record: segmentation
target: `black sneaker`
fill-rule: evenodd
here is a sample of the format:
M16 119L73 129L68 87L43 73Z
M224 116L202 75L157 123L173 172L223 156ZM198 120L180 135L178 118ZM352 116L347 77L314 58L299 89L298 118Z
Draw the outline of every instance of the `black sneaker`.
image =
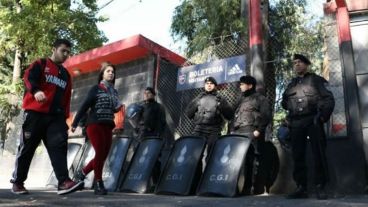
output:
M78 170L75 176L75 180L80 181L84 181L86 177L86 176L83 172L83 170L79 170L79 172Z
M292 193L286 196L288 197L285 198L292 199L297 199L308 198L308 193L306 187L302 186L298 186L296 190Z
M105 189L104 184L102 180L98 181L97 180L94 186L94 194L99 195L105 195L107 194L107 190Z
M316 188L316 195L317 199L321 200L325 200L328 199L328 196L324 188L325 187L321 185L317 185Z
M29 193L27 189L25 188L23 183L19 184L20 183L13 183L13 185L11 191L12 193L20 195L23 194L27 194Z
M79 190L83 187L84 183L83 181L79 181L75 182L69 179L68 179L63 182L64 183L59 184L58 189L57 195L62 195L74 192L75 191Z

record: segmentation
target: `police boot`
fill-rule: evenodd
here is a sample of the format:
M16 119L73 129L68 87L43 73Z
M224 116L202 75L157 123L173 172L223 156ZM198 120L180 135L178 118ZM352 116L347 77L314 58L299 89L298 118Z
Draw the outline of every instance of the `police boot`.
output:
M94 186L94 194L99 195L105 195L107 194L107 190L105 189L104 184L102 180L99 180L98 182L97 180Z
M296 190L292 193L287 195L287 198L290 199L297 199L308 198L308 193L306 187L305 187L301 185L299 185Z
M329 197L328 196L325 190L323 185L317 185L316 188L316 195L317 199L321 200L325 200Z
M242 191L241 190L241 194L247 196L252 195L251 188L249 187L244 187Z

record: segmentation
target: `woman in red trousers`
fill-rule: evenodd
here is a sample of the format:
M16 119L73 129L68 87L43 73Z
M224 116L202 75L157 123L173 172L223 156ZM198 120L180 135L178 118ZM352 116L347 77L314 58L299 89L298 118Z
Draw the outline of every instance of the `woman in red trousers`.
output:
M114 113L118 111L122 105L118 98L117 90L114 88L115 78L115 66L108 63L103 64L99 74L97 84L92 87L77 113L72 124L72 128L71 131L74 132L79 122L83 116L87 115L86 129L87 135L95 151L95 156L81 171L77 173L77 178L83 181L87 174L93 170L95 175L94 180L94 193L98 195L106 195L107 191L104 186L102 178L102 173L103 167L111 146L112 140L112 131L115 126L114 121Z

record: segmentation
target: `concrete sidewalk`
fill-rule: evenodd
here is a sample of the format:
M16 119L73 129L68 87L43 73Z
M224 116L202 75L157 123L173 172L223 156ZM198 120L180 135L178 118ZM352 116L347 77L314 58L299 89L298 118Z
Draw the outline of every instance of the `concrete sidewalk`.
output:
M314 196L308 199L290 200L286 199L281 195L244 196L232 198L210 197L186 196L173 196L165 195L143 194L131 194L115 192L104 196L95 196L91 190L79 191L68 195L62 196L57 195L55 190L48 191L44 189L30 189L30 195L15 195L11 193L9 189L0 189L0 207L29 206L67 206L104 207L102 206L111 207L139 207L188 207L192 206L199 207L243 207L247 206L268 207L327 207L366 207L368 204L368 195L362 195L346 196L338 198L331 198L327 200L316 200Z
M28 178L25 183L26 187L33 188L40 188L45 187L50 176L52 172L51 163L49 159L48 154L44 151L40 153L33 157L28 175ZM16 155L12 155L8 154L9 155L0 155L0 188L8 188L11 186L10 179L12 178L12 174L14 170L15 165L15 161Z

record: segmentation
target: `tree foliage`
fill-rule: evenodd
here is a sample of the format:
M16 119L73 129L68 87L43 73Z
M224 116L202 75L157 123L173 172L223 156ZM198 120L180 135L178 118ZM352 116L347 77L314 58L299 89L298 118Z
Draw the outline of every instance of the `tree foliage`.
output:
M242 20L240 12L240 0L183 0L180 5L175 8L173 19L171 26L171 34L175 40L179 40L186 39L186 54L190 57L195 53L201 51L212 44L218 44L222 41L237 39L245 33L246 21Z
M319 72L321 69L323 52L322 54L323 40L322 23L320 19L306 12L306 8L309 2L317 3L309 0L264 0L265 5L269 5L268 12L264 17L268 17L268 23L265 37L268 37L266 48L267 58L265 66L265 76L273 80L266 79L272 84L266 83L267 91L267 95L273 99L276 98L276 112L275 117L278 121L284 116L283 112L279 107L278 100L293 73L291 61L293 54L300 53L307 55L313 63L312 70ZM178 40L182 39L186 41L186 48L187 56L191 57L194 53L200 53L213 44L217 44L220 42L214 42L213 37L227 37L215 40L233 41L239 39L247 29L247 19L242 19L240 12L241 0L183 0L175 10L171 27L171 33L174 39Z
M12 78L8 76L1 74L0 75L1 80L0 87L0 147L2 143L3 144L9 131L7 124L11 122L13 118L14 117L18 115L20 110L20 103L16 100L19 100L18 97L22 90L22 85L21 81L17 81L16 83L12 83Z
M270 6L269 19L269 25L270 43L268 52L269 52L271 60L277 60L271 65L275 70L275 78L277 83L276 90L279 97L292 76L293 74L291 59L294 53L301 53L309 57L313 64L311 65L313 71L320 72L322 68L322 61L323 51L322 53L323 42L322 21L318 18L308 14L306 11L305 7L307 3L305 0L279 0Z
M19 80L14 81L11 77L17 66L16 61L20 62L20 67L19 72L24 70L34 59L41 57L48 57L51 53L51 45L54 40L58 38L65 38L70 40L73 44L72 53L79 53L102 45L107 39L102 31L98 30L97 23L105 21L106 18L97 16L98 8L95 0L0 0L0 114L0 121L1 139L4 140L4 133L7 133L7 123L11 121L13 117L19 113L20 106L19 99L22 93L22 86ZM20 54L20 56L15 56L15 54Z
M24 53L25 63L26 64L38 57L46 56L50 54L51 48L51 43L57 38L65 38L71 40L74 45L73 50L74 53L82 52L102 45L107 39L102 32L98 30L96 23L107 20L102 17L97 17L98 8L96 4L96 0L86 0L80 1L74 0L70 1L62 0L1 0L0 9L0 32L1 36L0 43L6 49L6 53L15 49L19 49ZM18 6L21 7L20 12L16 11Z

